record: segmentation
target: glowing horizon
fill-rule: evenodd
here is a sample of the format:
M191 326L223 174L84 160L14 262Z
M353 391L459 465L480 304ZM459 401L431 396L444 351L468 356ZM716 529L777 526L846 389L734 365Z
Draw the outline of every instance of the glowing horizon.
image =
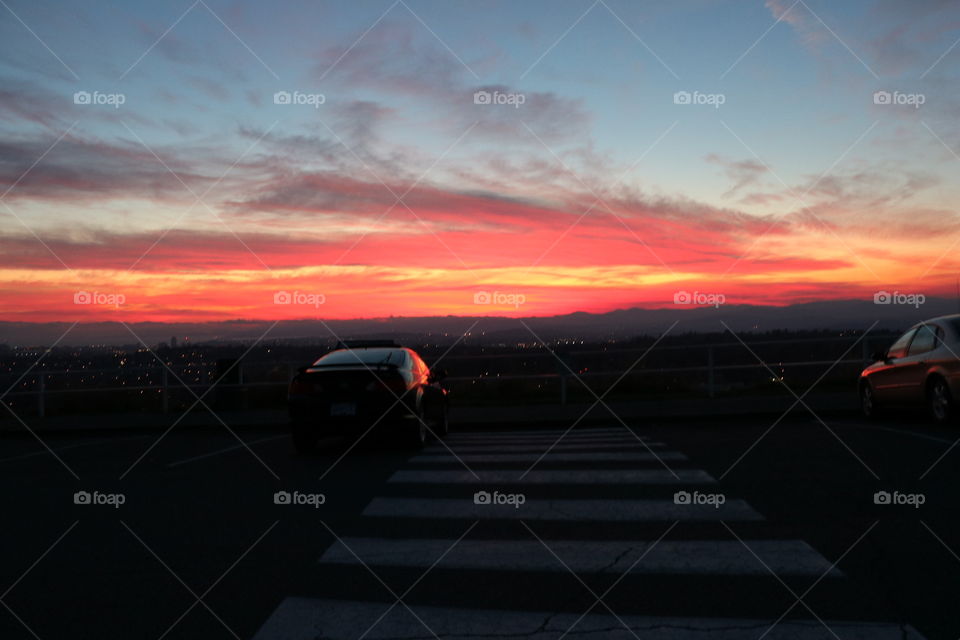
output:
M448 2L372 3L348 7L333 3L273 10L247 2L168 6L134 2L120 11L63 4L48 12L26 2L9 3L19 20L3 21L0 144L0 284L4 298L0 321L107 320L170 322L453 315L547 316L580 311L677 307L681 292L722 296L726 304L786 305L819 300L871 299L878 290L953 297L960 265L957 201L960 137L951 87L960 62L950 25L960 23L956 7L935 4L913 9L875 2L698 2L680 7L641 7L629 2L507 5Z

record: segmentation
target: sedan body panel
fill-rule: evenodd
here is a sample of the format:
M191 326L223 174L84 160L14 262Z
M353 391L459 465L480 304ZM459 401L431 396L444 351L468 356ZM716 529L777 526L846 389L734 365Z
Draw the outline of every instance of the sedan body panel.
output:
M891 347L878 356L878 360L864 369L861 374L861 396L865 386L873 393L873 403L880 406L918 407L930 402L931 388L936 386L938 380L946 381L951 403L960 396L960 315L936 318L919 323L909 329L896 340Z

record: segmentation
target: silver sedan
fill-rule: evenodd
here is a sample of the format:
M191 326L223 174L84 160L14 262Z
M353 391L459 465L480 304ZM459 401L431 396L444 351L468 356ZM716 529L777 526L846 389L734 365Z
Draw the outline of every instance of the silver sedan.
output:
M860 377L859 388L861 409L867 417L875 417L881 409L889 407L925 407L932 420L942 424L952 421L959 411L955 400L960 397L960 314L930 319L914 325L902 335L886 350L874 355L875 362L864 369Z

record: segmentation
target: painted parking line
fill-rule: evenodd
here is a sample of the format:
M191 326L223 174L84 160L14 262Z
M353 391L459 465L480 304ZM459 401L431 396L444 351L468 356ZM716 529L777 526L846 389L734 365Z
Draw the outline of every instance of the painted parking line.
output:
M280 434L246 442L246 445L240 443L210 452L175 461L167 464L166 468L172 468L221 455L246 448L249 446L259 444L266 442L289 438L288 434ZM330 439L331 443L334 440Z
M953 445L957 440L957 438L951 439L943 438L919 432L880 426L868 426L851 424L850 427L866 430L884 431L910 437L927 440L949 445Z
M106 438L93 441L78 443L55 448L51 447L55 453L86 447L147 438L156 436L148 435L143 435L129 436L117 438ZM4 458L0 458L0 463L10 461L21 460L39 456L46 456L50 455L50 451L45 448L39 450Z

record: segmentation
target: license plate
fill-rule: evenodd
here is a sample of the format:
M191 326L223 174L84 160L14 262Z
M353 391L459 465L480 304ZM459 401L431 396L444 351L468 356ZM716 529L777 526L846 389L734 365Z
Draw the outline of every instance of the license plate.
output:
M356 416L356 403L332 403L330 409L330 416Z

